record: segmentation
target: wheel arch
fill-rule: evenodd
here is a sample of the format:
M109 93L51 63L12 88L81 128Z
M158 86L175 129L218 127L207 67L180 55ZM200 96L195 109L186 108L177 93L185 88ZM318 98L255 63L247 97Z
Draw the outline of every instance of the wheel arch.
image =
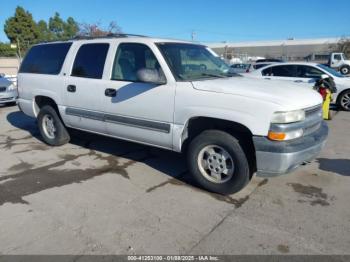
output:
M228 133L235 137L239 142L243 149L246 155L251 168L255 173L256 167L256 160L255 149L253 141L253 134L251 130L246 126L240 123L230 120L221 119L212 117L202 116L197 116L189 119L186 124L183 130L181 137L181 147L180 151L183 152L187 151L188 146L192 139L201 133L206 130L220 130Z

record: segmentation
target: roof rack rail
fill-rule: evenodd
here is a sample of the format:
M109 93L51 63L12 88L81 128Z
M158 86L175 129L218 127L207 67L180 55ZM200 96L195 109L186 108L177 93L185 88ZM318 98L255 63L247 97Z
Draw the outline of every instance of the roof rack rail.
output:
M115 33L111 33L106 35L100 36L77 36L69 40L89 40L93 39L108 38L116 38L133 37L146 37L148 36L133 34Z

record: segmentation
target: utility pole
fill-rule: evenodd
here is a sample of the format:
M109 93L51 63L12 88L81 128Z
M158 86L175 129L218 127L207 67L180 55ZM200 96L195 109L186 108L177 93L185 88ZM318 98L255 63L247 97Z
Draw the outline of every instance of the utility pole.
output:
M195 41L196 33L193 29L191 33L191 39L193 43Z

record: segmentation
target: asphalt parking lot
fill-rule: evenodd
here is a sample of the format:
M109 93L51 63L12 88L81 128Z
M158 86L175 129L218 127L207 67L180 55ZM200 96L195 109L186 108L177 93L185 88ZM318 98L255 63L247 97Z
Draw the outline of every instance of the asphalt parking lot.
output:
M77 131L73 132L71 144L52 149L41 142L35 120L24 115L15 107L0 107L0 254L350 254L350 212L349 203L350 181L350 113L340 111L329 124L330 134L327 146L316 160L289 175L266 179L254 177L247 188L235 195L224 197L203 191L191 185L182 156L174 153Z

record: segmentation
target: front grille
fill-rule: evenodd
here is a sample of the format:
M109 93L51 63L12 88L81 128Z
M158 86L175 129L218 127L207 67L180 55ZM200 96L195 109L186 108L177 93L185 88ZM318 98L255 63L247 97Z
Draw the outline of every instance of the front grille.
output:
M0 98L0 102L3 101L7 101L12 100L15 98L13 97L10 97L6 98Z
M306 118L310 117L314 115L322 115L322 105L317 105L317 106L305 109L305 114Z
M0 87L0 92L5 92L6 91L6 87Z
M304 136L307 135L311 134L317 131L321 126L321 124L323 120L322 115L322 105L317 105L317 106L305 109L305 118L303 130L304 130Z

